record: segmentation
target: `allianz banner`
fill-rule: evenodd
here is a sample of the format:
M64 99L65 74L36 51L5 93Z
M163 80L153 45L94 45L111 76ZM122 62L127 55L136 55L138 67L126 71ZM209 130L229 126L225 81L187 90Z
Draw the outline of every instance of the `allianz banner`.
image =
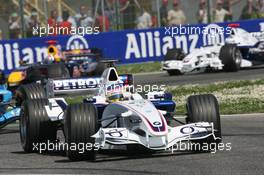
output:
M145 30L131 30L112 32L81 36L76 35L74 36L39 37L27 39L11 40L6 40L0 41L0 69L1 69L8 73L15 68L19 67L19 60L25 58L29 59L31 63L42 61L47 55L48 40L58 40L58 47L62 50L94 48L95 47L101 49L105 58L120 60L121 64L137 63L151 61L161 61L169 48L182 48L186 53L191 51L195 48L211 45L219 43L224 43L224 41L230 32L230 26L234 27L236 25L250 32L255 32L264 31L264 19L261 20L252 20L232 23L232 25L228 23L189 25L175 27L157 28ZM209 29L219 29L218 32Z

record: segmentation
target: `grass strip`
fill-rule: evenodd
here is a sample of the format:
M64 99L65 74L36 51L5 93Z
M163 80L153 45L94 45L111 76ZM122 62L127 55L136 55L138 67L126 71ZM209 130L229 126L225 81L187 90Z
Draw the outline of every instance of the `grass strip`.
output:
M264 112L264 80L255 80L247 81L249 80L242 81L224 82L207 85L188 85L169 87L165 90L172 93L173 99L176 103L176 112L179 114L185 114L186 112L185 106L187 99L190 95L207 94L214 94L219 101L220 109L220 114L232 114L255 113L259 113ZM89 97L89 95L85 96L69 97L65 100L70 104L75 103L82 103L83 99Z
M182 86L168 87L167 91L172 93L174 99L177 103L177 107L176 111L180 114L185 114L186 112L185 106L187 99L190 95L207 94L214 94L219 101L220 109L221 114L236 114L251 113L255 113L264 112L264 80L254 80L250 81L242 81L226 82L218 83L207 85L186 85Z
M130 64L122 65L118 65L117 68L117 72L120 74L124 74L128 73L131 74L140 73L155 72L160 71L161 67L161 63L159 62L148 62L144 63Z

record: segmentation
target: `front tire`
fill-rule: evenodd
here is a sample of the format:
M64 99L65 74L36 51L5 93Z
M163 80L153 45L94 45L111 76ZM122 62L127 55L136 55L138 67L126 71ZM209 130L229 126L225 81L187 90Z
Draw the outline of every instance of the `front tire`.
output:
M175 49L169 49L166 54L164 58L165 63L167 61L180 61L184 59L185 55L182 49L177 48ZM167 70L167 73L171 76L182 75L181 71L179 70Z
M46 99L40 99L36 100L28 100L24 102L21 108L20 121L19 125L20 131L20 137L22 146L25 152L29 153L32 152L36 152L39 150L34 150L33 144L34 145L42 143L46 143L49 139L49 141L55 141L56 139L57 126L53 123L52 123L47 115L46 111L44 107L44 106L48 104L48 100Z
M190 96L187 100L187 123L206 122L213 123L215 131L214 134L217 139L213 138L215 137L210 137L205 140L201 141L203 142L198 141L199 143L203 143L205 142L209 144L213 143L217 144L221 142L222 137L221 130L220 115L218 102L215 96L211 94L207 94L203 95L196 95ZM198 142L194 141L192 141L196 143Z
M80 152L80 150L75 150L67 149L66 153L69 159L73 161L89 159L87 160L95 160L96 158L96 151L94 148L95 139L90 136L94 135L98 130L97 111L94 105L92 104L75 104L69 106L66 112L64 128L66 140L69 146L70 145L75 144L73 145L84 144L92 144L93 149L89 150L85 150Z
M240 70L242 59L242 55L239 49L236 45L232 44L227 44L223 46L222 46L219 57L222 62L223 66L224 64L223 70L227 72L235 72Z

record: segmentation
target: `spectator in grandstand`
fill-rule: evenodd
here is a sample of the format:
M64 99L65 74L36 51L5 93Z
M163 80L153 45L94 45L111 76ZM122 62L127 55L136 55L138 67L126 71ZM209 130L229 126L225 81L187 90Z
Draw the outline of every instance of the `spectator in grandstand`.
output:
M69 18L70 16L68 11L66 10L65 9L62 13L62 22L60 22L59 27L59 29L58 34L62 35L66 35L70 34L71 30L72 24L73 23L69 22Z
M58 19L59 21L58 16L58 14L56 9L55 9L51 11L51 14L49 18L48 19L48 24L49 26L56 27L58 24Z
M32 37L34 36L33 32L33 28L39 27L40 25L40 23L38 19L38 13L36 9L32 9L31 14L31 16L27 16L26 15L25 20L26 36L28 37Z
M135 27L136 15L136 10L137 8L140 9L140 5L137 0L120 0L121 7L120 11L123 15L123 21L124 29L131 29Z
M79 11L79 13L75 15L75 19L78 27L85 27L92 26L93 24L93 18L89 16L88 15L87 13L88 11L84 5L81 5Z
M229 11L225 10L223 7L223 0L217 0L217 2L216 6L217 6L213 11L213 16L214 22L224 22L225 18L227 15L231 15Z
M247 3L243 9L241 14L240 19L243 20L257 18L258 16L258 11L256 7L255 8L253 0L247 0Z
M233 17L232 6L240 2L242 0L224 0L223 3L223 8L230 13L228 14L230 15L226 15L224 21L232 21L233 19Z
M264 0L258 0L257 2L258 14L259 19L260 18L264 18Z
M57 10L52 10L51 13L51 15L48 20L48 23L51 27L51 23L52 24L56 26L56 23L58 27L62 21L63 23L63 19L62 16L59 16ZM74 17L70 16L70 15L69 11L65 10L63 11L67 11L67 12L69 16L67 21L72 24L70 25L73 27L77 27L77 25Z
M72 28L73 27L77 27L77 24L74 17L69 14L68 22L71 23Z
M198 23L208 23L208 15L206 5L206 0L200 0L199 5L199 9L197 13L197 19Z
M168 24L169 25L171 26L176 25L185 24L186 22L186 17L183 11L180 7L180 5L179 0L174 0L173 3L173 9L168 12L168 18L167 16Z
M52 29L50 29L49 34L52 35L57 35L57 34L56 30L59 24L58 20L59 20L58 14L56 9L55 9L51 11L51 14L49 18L48 17L48 22L47 22L49 26L49 27L53 27L53 31Z
M158 22L156 14L157 13L152 11L151 13L151 17L152 25L151 27L158 27Z
M99 12L96 18L95 25L97 27L99 27L99 31L101 32L105 31L109 31L109 20L108 16L104 15L104 17L101 11L100 9Z
M166 26L167 25L167 21L168 9L168 0L162 0L162 6L160 8L160 18L161 26Z
M137 22L137 28L140 29L146 29L152 27L152 18L150 14L146 9L147 8L143 8L142 11L142 15L138 17Z
M67 12L69 16L67 21L72 24L70 25L73 27L77 27L77 24L75 20L75 17L72 17L69 12L70 11L66 10L63 11L67 11ZM64 19L60 16L58 16L57 19L57 23L60 24L63 20Z
M117 23L118 19L117 15L119 15L116 12L115 0L106 0L105 3L106 1L105 15L108 16L109 22L109 29L110 31L114 29L114 28Z
M11 39L15 39L20 38L20 29L21 23L20 25L20 20L17 13L15 11L14 14L13 12L9 18L9 22L8 20L9 26L9 38Z

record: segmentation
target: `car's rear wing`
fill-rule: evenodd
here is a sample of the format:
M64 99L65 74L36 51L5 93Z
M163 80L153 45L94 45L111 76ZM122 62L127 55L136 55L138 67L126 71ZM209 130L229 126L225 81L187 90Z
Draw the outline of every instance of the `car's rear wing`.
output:
M97 57L102 57L100 50L96 49L77 49L75 50L71 50L63 51L63 54L67 62L68 61L75 61L88 59L90 57L94 57L99 56ZM100 62L108 63L112 62L111 63L119 62L117 61L119 60L111 58L107 58L103 57L103 59L100 59Z
M95 52L91 49L75 49L73 50L66 50L62 52L64 55L72 56L77 55L83 55L81 54L88 55L96 55L100 54Z
M46 90L49 97L52 97L58 95L64 95L79 94L92 93L90 94L97 92L102 84L101 83L102 78L100 77L84 77L82 78L76 78L52 79L48 79L48 81L46 84ZM119 83L124 86L129 86L133 85L133 75L129 74L125 74L123 75L119 75Z

